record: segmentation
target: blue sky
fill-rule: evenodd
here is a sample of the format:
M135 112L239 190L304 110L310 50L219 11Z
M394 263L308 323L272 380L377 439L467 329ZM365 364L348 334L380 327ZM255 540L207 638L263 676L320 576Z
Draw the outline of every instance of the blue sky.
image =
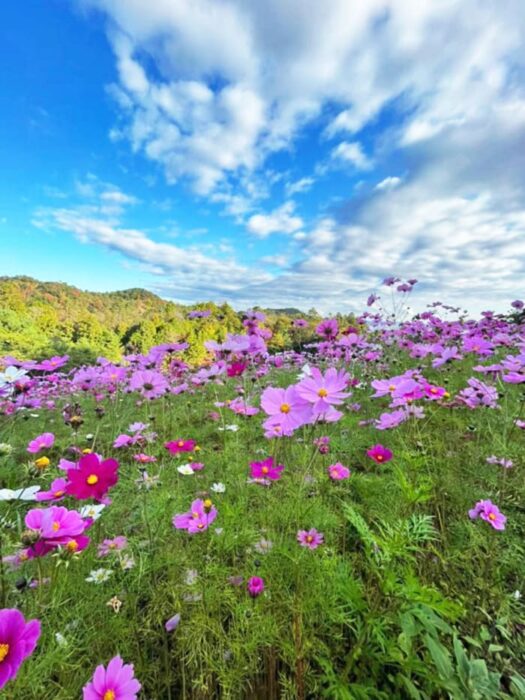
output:
M355 311L388 274L420 279L412 304L418 309L439 298L475 311L490 307L502 310L523 291L525 276L525 103L524 52L525 5L519 1L455 0L420 2L405 0L329 0L268 0L259 4L236 0L49 0L6 3L0 32L3 49L0 144L4 177L0 180L0 238L3 243L0 274L26 274L98 291L140 286L185 303L209 299L245 308L254 304Z

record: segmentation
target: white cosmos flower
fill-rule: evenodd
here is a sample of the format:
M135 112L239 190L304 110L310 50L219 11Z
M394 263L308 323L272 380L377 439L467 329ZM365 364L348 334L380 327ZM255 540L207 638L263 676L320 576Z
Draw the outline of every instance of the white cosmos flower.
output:
M190 464L188 463L189 464L184 464L178 467L177 466L177 470L180 474L185 475L192 475L195 473Z
M79 512L82 518L90 518L96 521L100 516L105 506L104 504L98 504L96 505L91 505L82 507Z
M30 501L34 501L36 494L41 490L41 486L30 486L25 488L15 490L9 489L0 489L0 501L17 500Z
M224 428L220 427L217 429L220 431L227 431L236 432L239 430L239 426L236 424L228 424L230 425L225 425Z
M216 482L218 483L213 483L210 490L216 493L224 493L226 489L225 485L221 482Z
M111 569L100 568L91 571L89 576L84 579L88 582L92 582L96 584L100 584L105 582L109 579L113 572Z

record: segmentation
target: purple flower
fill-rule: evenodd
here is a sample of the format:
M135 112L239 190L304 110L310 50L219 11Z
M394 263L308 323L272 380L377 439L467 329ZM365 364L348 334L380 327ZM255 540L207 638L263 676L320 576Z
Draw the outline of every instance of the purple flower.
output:
M480 518L486 521L495 529L500 531L505 529L505 524L507 519L505 515L499 511L498 507L489 500L483 500L476 503L475 507L469 511L469 517L472 519Z
M35 501L46 501L51 500L56 502L62 500L66 494L66 490L67 480L63 478L56 478L52 483L50 487L49 491L42 491L36 494Z
M178 626L180 622L182 616L178 613L173 616L165 623L165 627L166 631L170 632L175 630Z
M136 700L137 695L142 686L134 676L134 669L133 664L125 664L120 656L115 656L108 664L107 669L102 665L97 666L92 679L83 689L83 700Z
M265 588L264 580L260 577L254 576L248 580L247 585L247 589L250 596L254 598L262 594Z
M312 550L316 549L318 546L324 542L324 537L323 533L318 532L314 527L308 531L304 530L299 530L297 534L297 539L301 546L308 548Z
M391 429L399 425L407 419L408 415L403 409L398 409L392 412L385 412L381 414L379 419L375 423L375 427L379 430L386 430Z
M320 336L327 340L336 338L339 331L339 327L336 319L324 319L316 328L316 333Z
M39 620L31 620L26 622L21 612L16 609L1 609L0 614L0 689L4 687L8 681L16 677L18 671L23 661L33 653L41 633L41 626Z
M100 545L99 543L97 554L99 558L105 557L112 553L112 552L119 551L127 547L128 543L126 536L118 536L112 539L105 539Z
M392 451L385 447L380 444L378 444L367 450L366 454L377 463L384 463L389 461L392 459L393 455Z
M153 399L159 397L167 391L168 387L168 383L165 377L157 371L149 370L139 370L132 375L129 384L129 388L133 391L140 391L143 396L148 399Z

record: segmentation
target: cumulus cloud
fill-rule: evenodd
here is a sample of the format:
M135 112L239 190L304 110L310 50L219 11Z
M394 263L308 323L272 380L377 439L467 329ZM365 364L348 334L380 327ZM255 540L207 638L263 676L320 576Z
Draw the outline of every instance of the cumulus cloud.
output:
M291 234L297 232L303 225L303 220L298 216L294 215L295 204L290 200L269 214L257 214L253 215L248 219L247 228L250 233L261 238L264 238L273 233L278 233Z
M84 7L97 8L107 20L108 34L115 56L116 80L109 90L119 114L111 135L163 168L169 184L186 178L198 194L219 205L256 240L283 232L296 247L294 262L277 277L257 277L257 268L220 277L230 298L239 303L286 301L302 307L346 308L374 287L378 278L392 273L425 278L420 301L431 301L440 293L469 303L472 308L484 307L483 298L502 305L506 296L516 296L523 273L525 218L525 89L524 84L525 4L519 0L490 3L479 0L431 0L417 3L404 0L330 0L270 0L248 3L238 0L78 0ZM307 191L313 199L326 176L349 177L357 172L364 184L352 196L327 210L321 201L317 213L296 211L290 197ZM306 129L317 129L318 165L307 163L315 179L296 171L279 185L279 176L268 173L268 161L277 151L300 152ZM116 236L91 233L87 240L109 246L116 240L134 240L143 254L149 244L129 233L104 206L120 207L133 203L112 201L109 188L105 200L100 195L96 210L76 212L91 221L103 218ZM286 204L262 206L274 185L282 186ZM62 212L59 225L79 236L78 222ZM120 247L122 253L133 258L133 249ZM196 280L195 299L203 288ZM247 286L243 272L253 281Z

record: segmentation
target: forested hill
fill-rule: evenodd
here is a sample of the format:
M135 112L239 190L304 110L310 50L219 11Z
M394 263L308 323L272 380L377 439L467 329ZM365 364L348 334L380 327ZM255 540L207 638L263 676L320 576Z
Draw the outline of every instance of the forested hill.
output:
M68 353L75 363L92 361L101 355L117 361L124 352L145 352L152 346L160 343L184 339L191 344L190 358L197 361L203 358L203 341L210 339L223 340L227 332L242 332L242 314L235 311L227 304L217 305L211 302L185 306L164 300L149 291L138 289L101 293L83 291L63 283L38 281L29 277L0 277L0 356L9 354L25 359ZM292 318L300 316L309 319L312 327L320 319L315 310L303 315L296 309L268 310L268 325L273 332L270 348L275 350L289 346L291 341L290 331ZM187 319L190 310L208 310L212 313L207 318Z

